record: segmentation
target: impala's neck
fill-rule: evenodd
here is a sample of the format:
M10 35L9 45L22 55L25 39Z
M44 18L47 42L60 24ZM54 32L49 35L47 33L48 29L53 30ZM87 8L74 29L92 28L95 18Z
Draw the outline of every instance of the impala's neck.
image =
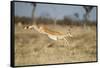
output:
M34 29L40 33L46 34L44 31L44 27L43 26L33 25L28 27L30 28L28 29Z
M29 29L36 29L34 30L39 31L39 27L37 25L36 25L29 26Z

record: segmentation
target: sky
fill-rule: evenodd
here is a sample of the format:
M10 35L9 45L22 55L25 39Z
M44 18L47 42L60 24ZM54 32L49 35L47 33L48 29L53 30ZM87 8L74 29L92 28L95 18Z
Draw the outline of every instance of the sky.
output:
M36 9L35 12L35 17L44 16L48 16L52 18L61 19L65 16L69 17L74 19L83 20L83 16L85 13L85 11L82 6L68 5L64 5L50 4L37 3ZM31 17L32 15L32 11L33 7L31 3L19 2L15 2L15 16L22 16ZM90 15L89 20L96 21L96 7L94 7L90 13L89 15L89 17ZM77 18L73 15L76 13L80 14L79 15L79 18Z

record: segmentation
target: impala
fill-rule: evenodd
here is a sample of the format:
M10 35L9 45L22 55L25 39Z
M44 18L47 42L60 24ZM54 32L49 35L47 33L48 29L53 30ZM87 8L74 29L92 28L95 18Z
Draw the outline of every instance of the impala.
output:
M51 29L49 29L44 25L39 25L41 26L36 25L32 25L24 28L27 29L34 29L40 33L43 34L47 35L50 39L57 41L58 40L65 40L67 45L69 45L67 38L68 37L72 37L71 33L69 32L68 31L66 35L65 33L59 31L55 31Z

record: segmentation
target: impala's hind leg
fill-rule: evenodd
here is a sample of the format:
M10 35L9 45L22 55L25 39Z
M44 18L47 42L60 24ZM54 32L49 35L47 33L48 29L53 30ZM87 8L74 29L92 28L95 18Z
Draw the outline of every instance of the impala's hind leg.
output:
M62 44L61 40L57 40L55 41L54 41L48 44L48 47L54 47L52 46L57 47L55 46L59 47L57 46L62 46L61 42Z
M50 43L46 46L51 47L54 45L54 42L53 42L51 43Z

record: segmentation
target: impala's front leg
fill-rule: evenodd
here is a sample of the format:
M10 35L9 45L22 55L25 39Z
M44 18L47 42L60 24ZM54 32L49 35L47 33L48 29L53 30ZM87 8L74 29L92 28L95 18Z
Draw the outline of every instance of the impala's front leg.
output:
M65 45L68 46L69 44L69 43L67 39L65 38L64 37Z

